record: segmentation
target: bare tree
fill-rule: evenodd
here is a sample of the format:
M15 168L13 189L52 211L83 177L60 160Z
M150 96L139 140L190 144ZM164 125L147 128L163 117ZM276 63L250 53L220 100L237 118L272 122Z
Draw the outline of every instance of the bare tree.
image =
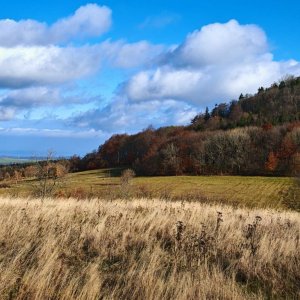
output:
M35 194L36 196L41 197L42 200L53 195L55 189L61 185L61 180L67 173L67 169L63 165L59 164L54 161L53 151L49 151L45 160L41 161L37 161L36 166L36 172L35 176L37 180L34 186Z
M17 185L18 183L22 178L22 176L21 172L20 172L16 170L14 170L13 177L14 180Z
M9 173L10 172L6 172L4 176L4 180L7 181L8 181L12 178L11 177Z
M37 173L38 173L38 169L37 166L33 165L29 165L31 166L27 166L25 169L24 174L26 178L32 178L36 177Z
M126 198L129 196L131 183L132 179L135 177L135 172L131 169L127 169L123 171L120 178L120 186L121 196L125 198Z

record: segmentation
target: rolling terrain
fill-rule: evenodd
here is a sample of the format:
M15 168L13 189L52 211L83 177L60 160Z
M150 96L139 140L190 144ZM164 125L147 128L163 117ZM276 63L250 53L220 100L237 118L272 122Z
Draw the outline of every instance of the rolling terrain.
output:
M81 199L97 197L104 198L118 198L122 197L130 198L134 197L151 198L160 198L172 200L185 200L231 204L240 206L255 207L285 208L285 198L286 192L290 189L293 184L293 179L286 177L258 177L236 176L183 176L149 177L139 177L133 178L130 184L126 189L125 194L120 182L120 169L103 169L99 170L87 171L69 174L59 182L55 192L57 197L73 197ZM9 196L9 195L26 197L32 195L37 180L29 179L25 179L17 183L12 180L8 185L4 185L0 190L0 195Z

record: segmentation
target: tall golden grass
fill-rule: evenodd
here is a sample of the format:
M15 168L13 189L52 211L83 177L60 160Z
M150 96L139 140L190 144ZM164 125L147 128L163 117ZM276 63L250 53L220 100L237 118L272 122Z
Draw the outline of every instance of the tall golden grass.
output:
M296 299L300 297L300 248L299 244L300 214L296 212L279 212L272 210L244 209L190 202L170 202L146 199L105 201L96 199L88 201L64 200L49 200L11 199L0 199L0 299L158 299L260 299L271 298Z

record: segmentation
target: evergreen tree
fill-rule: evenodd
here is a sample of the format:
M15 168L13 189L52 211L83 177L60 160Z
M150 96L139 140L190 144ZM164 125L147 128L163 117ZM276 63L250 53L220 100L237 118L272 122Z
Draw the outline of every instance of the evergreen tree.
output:
M210 115L208 107L207 106L205 112L204 116L204 120L207 121L210 119Z

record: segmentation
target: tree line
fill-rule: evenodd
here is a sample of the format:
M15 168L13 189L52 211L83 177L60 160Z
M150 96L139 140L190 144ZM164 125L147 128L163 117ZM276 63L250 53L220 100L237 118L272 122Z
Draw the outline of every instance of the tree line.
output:
M293 175L299 167L300 157L300 121L286 125L238 128L229 130L201 131L194 131L184 127L167 127L156 130L150 128L133 135L114 135L95 151L80 159L72 158L77 165L77 169L94 169L106 167L130 167L139 175L180 175L184 174L201 175L219 174L246 175Z
M232 101L228 104L224 103L215 106L210 112L207 107L204 113L200 113L193 118L188 126L173 126L160 128L156 130L151 127L134 135L120 134L114 135L96 150L82 158L75 156L70 160L72 168L80 170L108 167L130 167L139 175L152 175L211 174L254 175L292 175L298 172L300 155L300 77L289 76L268 88L260 87L255 95L240 95L239 100Z
M70 162L66 159L54 159L49 156L43 160L34 162L22 163L16 163L8 165L0 166L0 181L11 182L16 184L23 179L43 181L44 182L48 180L56 181L58 178L62 178L68 173L70 168Z

